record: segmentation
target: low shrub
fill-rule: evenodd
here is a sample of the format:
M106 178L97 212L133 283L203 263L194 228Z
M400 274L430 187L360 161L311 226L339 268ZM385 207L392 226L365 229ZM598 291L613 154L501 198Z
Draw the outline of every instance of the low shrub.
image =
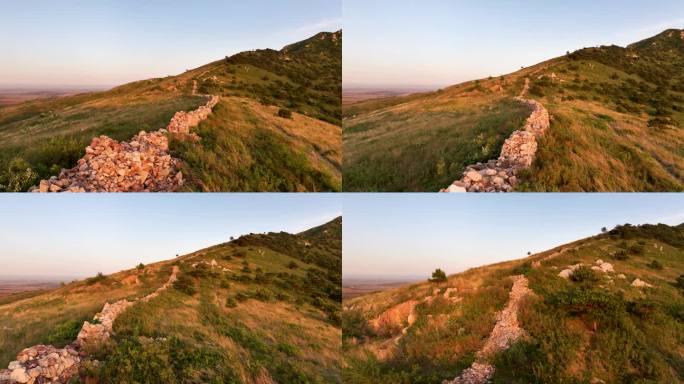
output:
M599 276L590 267L586 266L581 266L571 273L570 279L575 282L585 282L590 283L599 281Z
M663 264L656 260L652 260L647 266L652 269L658 270L662 270L663 268Z

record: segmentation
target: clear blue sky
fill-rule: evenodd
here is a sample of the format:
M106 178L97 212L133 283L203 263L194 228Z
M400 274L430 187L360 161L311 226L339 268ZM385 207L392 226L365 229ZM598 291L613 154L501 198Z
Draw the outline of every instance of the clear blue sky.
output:
M612 194L606 193L572 194L545 193L540 194L346 194L344 200L343 272L344 278L370 276L399 277L418 276L427 277L436 268L443 268L449 275L472 267L525 257L528 251L535 253L599 233L602 226L610 228L628 222L633 224L654 223L679 224L684 221L684 194Z
M195 193L191 194L78 194L48 195L26 194L0 194L0 276L73 277L91 276L98 272L109 273L133 267L137 264L165 260L212 245L228 241L231 236L272 231L299 232L324 223L340 215L342 209L341 196L337 194L208 194Z
M205 0L184 1L178 0L61 0L57 1L35 0L1 0L0 6L0 86L15 85L113 85L146 78L174 75L235 53L258 48L279 49L283 46L309 37L321 31L333 31L341 28L342 0L251 0L247 1Z
M668 28L684 28L684 1L678 0L523 0L472 1L468 0L343 0L343 12L345 35L343 64L344 86L445 86L473 79L510 73L524 66L529 66L583 47L607 44L625 45L654 35Z

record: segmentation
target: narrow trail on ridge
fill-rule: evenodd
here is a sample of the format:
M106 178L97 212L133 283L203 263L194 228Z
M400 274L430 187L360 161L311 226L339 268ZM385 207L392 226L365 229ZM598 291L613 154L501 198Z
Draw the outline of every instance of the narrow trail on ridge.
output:
M468 368L463 371L459 376L452 380L445 380L442 384L483 384L488 383L493 376L495 369L488 361L494 354L508 349L510 345L525 335L525 331L520 326L518 319L518 314L522 300L526 295L533 293L528 287L528 279L523 275L517 275L512 277L513 283L509 296L509 300L506 307L502 311L497 314L497 321L485 344L480 351L476 352L477 360Z
M462 179L454 181L451 185L439 192L512 192L518 183L517 176L518 172L531 166L538 147L537 139L541 137L550 127L550 119L549 114L545 107L538 101L526 98L530 87L529 78L525 78L524 86L516 100L528 106L531 112L522 129L514 131L505 141L498 159L466 166Z
M0 370L0 384L35 383L68 383L73 378L79 375L79 369L84 362L89 361L95 364L99 364L96 360L92 360L88 352L106 343L113 333L113 325L117 317L138 302L146 302L158 296L176 281L179 268L174 266L168 281L151 293L137 300L131 301L124 299L111 304L106 302L101 312L94 316L92 322L85 321L75 341L63 348L59 349L50 345L38 345L24 349L17 355L17 359L9 363L7 370Z

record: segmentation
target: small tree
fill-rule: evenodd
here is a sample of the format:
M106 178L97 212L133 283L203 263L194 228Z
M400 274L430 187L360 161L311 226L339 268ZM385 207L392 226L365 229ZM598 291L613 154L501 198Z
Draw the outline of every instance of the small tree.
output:
M530 256L531 254L530 250L529 252L528 250L527 255Z
M141 270L145 268L145 265L143 263L139 263L136 268L139 270Z
M432 277L428 280L431 282L443 282L447 281L447 277L445 273L445 272L438 268L432 273Z
M601 230L602 233L606 233L607 232L607 228L606 227L602 227Z

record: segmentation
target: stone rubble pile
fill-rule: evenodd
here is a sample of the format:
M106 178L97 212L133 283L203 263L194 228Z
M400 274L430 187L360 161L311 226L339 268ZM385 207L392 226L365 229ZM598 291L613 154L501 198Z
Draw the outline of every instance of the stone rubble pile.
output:
M209 101L204 105L195 110L188 112L180 111L175 113L175 114L167 126L168 132L182 134L189 134L191 129L207 118L211 114L214 107L219 101L219 96L209 96Z
M444 381L443 384L480 384L489 382L493 375L495 370L493 366L489 364L485 363L480 363L474 362L471 366L462 372L460 376L450 381Z
M93 323L87 321L83 324L82 328L77 337L76 344L81 347L92 345L94 346L101 345L109 339L113 331L113 324L118 316L134 304L134 302L130 302L124 299L111 304L106 302L101 312L95 315Z
M479 361L474 362L469 368L464 370L459 376L452 380L445 380L442 384L486 384L492 377L495 370L493 366L485 361L497 353L508 349L510 345L525 335L525 331L520 327L517 316L523 298L532 293L532 290L528 288L528 279L523 275L512 276L513 282L507 306L501 312L497 314L497 321L488 339L482 349L476 353Z
M10 362L7 370L0 370L0 383L26 383L30 384L39 383L67 383L69 379L78 373L79 365L81 358L78 351L72 346L68 346L62 349L58 349L52 346L38 345L33 347L24 349L17 356L17 360Z
M114 322L118 316L135 303L123 299L112 304L106 303L101 312L95 315L92 323L86 321L74 342L62 349L58 349L52 346L39 345L24 349L17 356L17 360L11 362L6 370L0 370L0 384L12 384L23 383L34 384L53 383L65 384L78 375L81 363L88 359L85 347L101 345L109 339L112 333ZM174 266L171 275L166 283L154 292L142 298L141 301L148 301L172 285L177 279L178 267Z
M61 171L59 176L41 181L38 187L33 189L34 192L107 192L175 191L183 182L183 176L179 170L180 161L171 157L168 152L168 140L163 131L148 133L142 131L129 142L119 142L106 136L95 137L86 149L86 155L78 161L78 165L71 169Z
M508 348L514 342L523 336L525 332L520 326L517 317L518 312L523 298L531 292L528 286L528 280L522 275L513 276L514 282L509 295L509 301L505 309L497 314L497 322L482 350L478 351L478 356L485 358Z
M150 133L142 131L129 142L119 142L106 136L95 137L86 149L86 154L74 168L62 170L59 175L40 182L39 186L33 188L32 192L168 192L177 190L183 183L183 176L180 170L181 160L171 157L166 132L183 137L192 136L193 141L199 138L195 135L191 135L190 130L208 117L219 100L219 96L205 95L208 99L207 103L190 112L177 112L171 120L166 128Z
M467 166L461 179L456 181L440 192L509 192L513 190L518 182L516 175L520 170L530 167L534 159L538 146L537 139L543 135L550 127L550 119L549 114L545 107L538 101L524 98L529 86L529 79L526 79L525 87L520 96L516 97L518 101L527 105L531 111L523 129L515 131L505 141L498 159Z

